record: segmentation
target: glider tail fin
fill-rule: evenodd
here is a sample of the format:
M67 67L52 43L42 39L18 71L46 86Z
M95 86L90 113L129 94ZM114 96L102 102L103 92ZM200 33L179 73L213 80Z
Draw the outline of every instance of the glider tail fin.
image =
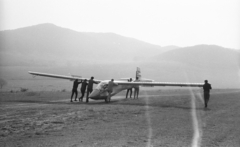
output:
M141 71L139 67L137 67L136 74L136 79L139 78L137 79L141 80Z

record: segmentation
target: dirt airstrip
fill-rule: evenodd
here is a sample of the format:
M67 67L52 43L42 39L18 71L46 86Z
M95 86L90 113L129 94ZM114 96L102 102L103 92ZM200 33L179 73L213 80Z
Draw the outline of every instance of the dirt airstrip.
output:
M70 103L69 98L71 92L0 92L0 147L51 147L55 146L60 147L114 147L130 147L134 146L139 147L161 146L168 147L178 146L183 147L194 146L215 147L219 146L240 147L240 90L214 90L212 91L208 110L204 108L201 97L202 93L198 90L190 90L186 89L180 90L169 90L141 91L139 99L125 99L125 91L112 98L112 103L107 104L103 101L91 101L87 104L84 102L78 102Z

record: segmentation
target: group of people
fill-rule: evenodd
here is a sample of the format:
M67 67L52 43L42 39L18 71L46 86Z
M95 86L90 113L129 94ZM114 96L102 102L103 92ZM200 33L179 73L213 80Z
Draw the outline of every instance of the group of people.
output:
M82 94L80 98L79 96L79 101L83 101L83 98L85 94L86 88L87 88L86 102L89 102L89 95L93 90L93 84L98 84L98 82L94 81L94 77L90 77L92 78L87 82L87 79L79 81L78 79L74 80L73 85L72 91L71 98L70 102L73 102L73 97L75 94L75 101L77 101L78 92L77 87L78 89L78 85L82 83L81 90L81 94ZM113 86L115 86L118 84L114 83L114 79L113 78L110 82L109 80L108 86L106 90L108 93L107 101L108 100L109 102L111 99L111 95L113 90Z
M87 79L79 81L78 79L75 80L73 84L73 86L71 98L71 102L73 102L72 100L75 93L75 101L77 101L78 92L77 89L79 84L82 83L81 90L81 97L79 97L79 101L83 101L83 98L85 94L86 89L87 87L87 91L86 102L90 101L89 100L89 95L93 90L93 84L98 84L98 82L94 81L94 77L90 77L92 78L88 80L88 82L87 83ZM207 108L209 99L210 97L210 90L212 89L211 84L208 83L208 80L203 81L205 82L203 86L204 98L204 102L205 108ZM107 89L108 94L107 101L110 101L111 99L111 95L113 90L113 86L117 85L118 84L114 83L114 79L110 80L112 81L109 81ZM139 90L139 86L134 86L134 99L137 98L138 98ZM128 88L130 89L127 89L126 98L128 98L128 93L130 96L131 99L132 97L132 88ZM128 82L138 82L140 81L138 77L137 76L135 81L132 81L132 78L129 79Z
M137 98L138 98L139 90L139 86L135 86L134 89L134 99ZM132 97L132 88L128 88L130 89L127 89L126 98L128 98L128 93L130 96L131 99ZM132 78L129 79L128 82L139 82L140 81L138 77L137 76L135 81L132 81Z
M116 83L114 83L114 79L111 79L113 80L109 81L107 89L106 89L108 93L107 101L109 102L111 99L111 95L113 91L113 86L119 85ZM134 99L137 98L138 98L139 90L139 86L135 86L134 89L135 89L134 92ZM127 89L126 98L127 98L129 91L130 93L130 99L132 95L132 88L128 88L130 89ZM138 76L134 82L136 82L140 81L138 78ZM132 82L132 78L131 77L128 81L128 82Z
M87 79L83 80L77 80L79 79L74 80L73 85L72 91L71 98L70 102L73 102L73 98L75 94L75 101L77 101L78 92L77 87L78 89L78 85L82 83L81 90L81 97L79 97L79 101L83 101L83 98L85 94L86 88L87 90L86 102L89 102L89 95L93 90L93 84L98 84L95 80L94 82L94 77L91 77L91 79L87 81ZM118 84L114 83L114 79L113 78L110 82L109 80L108 86L106 90L108 93L107 101L110 101L111 99L111 95L113 90L113 86L117 85ZM138 98L139 90L139 86L135 86L134 89L134 99L137 98ZM128 88L127 90L126 99L128 96L128 92L130 95L130 99L132 95L132 88ZM138 76L135 81L132 81L132 78L129 79L128 82L137 82L139 81Z
M79 81L77 78L73 83L73 87L71 96L71 100L69 101L73 102L73 100L72 100L75 93L75 101L77 101L78 91L77 92L78 85L82 83L81 90L81 94L82 94L80 98L79 96L79 101L83 101L83 98L85 94L86 88L87 90L86 102L90 101L89 100L89 96L88 98L89 94L93 91L93 84L98 84L95 80L94 82L94 77L90 77L92 78L88 80L88 81L87 83L87 79L86 79L82 81L83 80Z

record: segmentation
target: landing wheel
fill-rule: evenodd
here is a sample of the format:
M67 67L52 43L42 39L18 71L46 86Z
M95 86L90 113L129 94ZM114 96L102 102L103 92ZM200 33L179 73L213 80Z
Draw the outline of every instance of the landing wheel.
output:
M89 101L89 98L86 98L86 103L90 102Z
M111 101L111 97L107 97L106 99L105 97L105 102L108 103Z
M108 103L107 98L105 98L105 103Z

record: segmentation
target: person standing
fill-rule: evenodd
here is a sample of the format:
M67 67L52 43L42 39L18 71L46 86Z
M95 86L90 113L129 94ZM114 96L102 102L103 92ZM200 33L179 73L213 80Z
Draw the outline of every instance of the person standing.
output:
M82 94L80 98L79 97L79 102L80 100L83 101L83 98L86 90L87 84L88 86L87 79L86 79L82 82L81 89L81 94Z
M75 93L75 101L77 101L77 97L78 93L77 89L79 84L82 82L80 81L79 83L78 80L77 78L75 81L74 79L72 91L71 98L70 102L73 102L72 99Z
M114 79L112 79L112 80L108 82L108 86L107 89L108 95L107 100L104 101L109 102L111 101L111 95L113 91L113 86L117 86L119 84L115 83L114 84Z
M128 97L128 93L130 92L130 99L132 95L132 88L128 88L130 89L127 89L126 98ZM131 77L128 81L128 82L132 82L132 78Z
M88 82L87 94L86 99L87 104L89 100L89 95L93 90L93 84L97 84L99 83L93 80L94 78L95 77L91 77L91 78Z
M139 86L135 86L134 89L134 99L137 98L138 99L139 90ZM137 79L133 82L139 82L140 81L138 77L135 78Z
M206 83L203 85L204 96L204 100L205 108L207 108L209 99L210 97L210 89L212 89L211 84L208 83L208 80L203 81Z

